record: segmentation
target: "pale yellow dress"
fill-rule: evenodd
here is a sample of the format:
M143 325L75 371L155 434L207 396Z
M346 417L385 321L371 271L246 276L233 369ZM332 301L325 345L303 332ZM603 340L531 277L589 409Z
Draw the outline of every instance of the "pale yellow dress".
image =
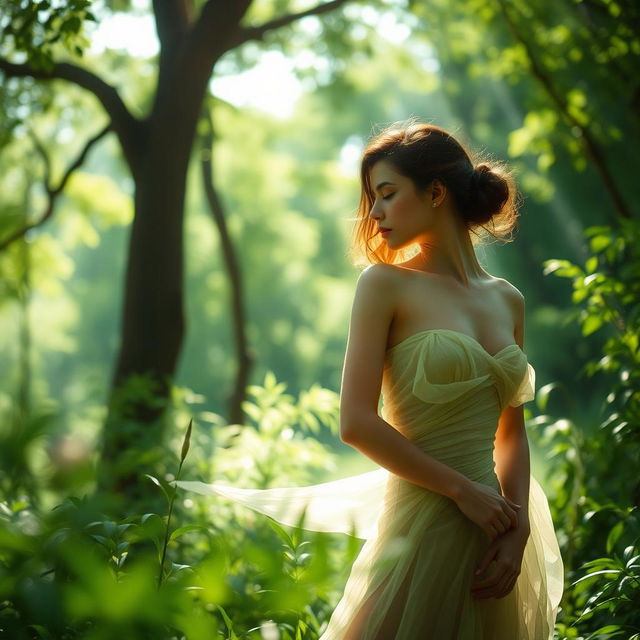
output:
M465 516L451 499L420 487L383 469L311 486L252 490L188 481L177 483L183 489L223 496L268 515L285 524L294 525L305 507L305 529L351 533L366 540L352 567L345 590L319 640L551 640L563 584L563 565L545 493L530 474L529 516L531 529L515 588L504 598L474 599L470 591L475 570L490 542L483 530ZM451 329L432 329L416 333L387 351L382 382L382 417L421 449L477 482L485 483L500 492L492 455L498 418L506 405L516 406L534 398L535 371L518 345L512 344L491 355L473 337Z

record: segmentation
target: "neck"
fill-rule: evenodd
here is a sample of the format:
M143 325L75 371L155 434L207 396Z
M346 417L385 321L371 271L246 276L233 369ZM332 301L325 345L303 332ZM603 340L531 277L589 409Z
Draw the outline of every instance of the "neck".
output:
M463 226L454 233L433 235L430 239L420 243L420 253L414 259L414 268L452 278L464 286L470 286L473 281L488 276L478 261L467 229Z

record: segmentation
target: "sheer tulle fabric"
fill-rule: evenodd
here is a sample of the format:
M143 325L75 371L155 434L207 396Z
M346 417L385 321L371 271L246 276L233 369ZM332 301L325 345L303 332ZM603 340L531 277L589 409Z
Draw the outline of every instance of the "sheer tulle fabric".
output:
M420 487L382 469L316 485L259 490L241 489L222 484L182 481L176 484L183 489L225 497L294 527L304 512L304 527L309 530L350 533L366 540L354 563L341 598L320 640L551 640L564 580L563 565L546 497L537 480L530 474L529 513L531 528L516 586L505 598L474 599L470 592L475 569L489 544L487 535L464 515L451 499ZM382 388L383 400L382 417L422 449L474 480L488 484L500 491L492 456L497 421L505 405L517 406L534 398L535 371L518 345L509 345L493 356L468 335L441 328L414 334L387 352Z

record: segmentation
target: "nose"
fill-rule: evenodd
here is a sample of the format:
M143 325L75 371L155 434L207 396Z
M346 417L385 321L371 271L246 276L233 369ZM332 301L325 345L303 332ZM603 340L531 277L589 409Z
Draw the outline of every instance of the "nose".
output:
M377 220L380 219L381 216L378 204L379 201L376 199L370 211L370 217Z

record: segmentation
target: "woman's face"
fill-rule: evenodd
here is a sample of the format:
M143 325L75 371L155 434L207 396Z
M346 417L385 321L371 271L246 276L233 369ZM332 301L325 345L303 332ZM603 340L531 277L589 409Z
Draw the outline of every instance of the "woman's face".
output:
M419 192L411 179L399 174L389 162L381 160L374 164L369 173L371 187L374 191L375 200L369 215L376 221L379 230L389 229L382 234L389 247L396 250L417 242L426 241L433 232L436 209L432 207L431 187L424 192Z

